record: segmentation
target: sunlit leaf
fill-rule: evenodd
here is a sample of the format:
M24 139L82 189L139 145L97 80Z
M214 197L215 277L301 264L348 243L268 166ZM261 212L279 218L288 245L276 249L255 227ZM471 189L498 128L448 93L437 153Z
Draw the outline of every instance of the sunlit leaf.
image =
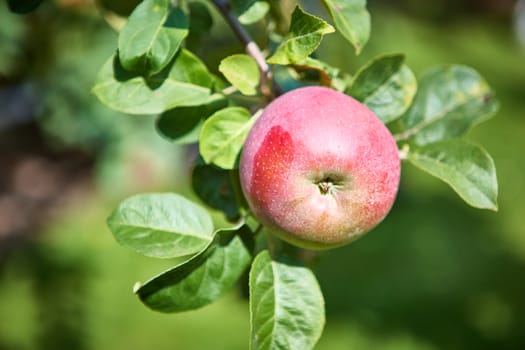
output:
M219 66L219 70L228 80L235 87L244 95L255 95L257 92L256 87L258 86L260 78L260 72L256 62L251 56L244 54L237 54L227 57L222 60Z
M232 287L245 271L251 262L253 248L249 243L251 233L245 225L234 231L218 232L209 248L189 261L166 271L148 281L137 289L136 293L144 304L154 310L162 312L178 312L190 310L202 307L216 300Z
M411 147L407 155L409 161L416 166L449 184L459 195L463 199L470 205L474 207L486 209L497 210L497 200L498 186L495 166L491 157L484 149L477 145L458 139L453 139L418 147Z
M297 349L306 350L313 349L321 335L325 321L323 296L317 281L311 270L299 264L283 260L273 260L267 251L262 251L255 259L252 265L249 278L250 296L251 331L251 350L288 349Z
M285 39L277 49L274 54L267 61L272 64L279 64L284 65L298 63L302 61L318 48L324 35L334 32L334 28L323 20L305 12L298 6L293 11L289 32Z
M152 193L132 196L122 202L106 221L118 243L144 255L159 258L191 257L209 245L213 238L213 224L210 216L206 210L193 202L177 194L171 193Z
M207 164L214 164L224 169L234 169L238 155L251 128L256 119L251 117L249 111L241 107L228 107L215 113L205 122L201 133L199 145L201 155Z
M239 22L242 24L247 25L255 23L262 19L268 12L271 6L265 1L256 1L243 13L239 17Z
M189 22L181 8L171 6L168 0L145 0L136 7L119 35L118 52L121 64L126 70L139 72L149 75L159 72L168 65L178 50L183 40L188 34Z
M485 80L472 68L460 65L450 65L432 69L424 74L420 80L417 93L411 106L408 110L393 126L394 135L397 140L406 140L419 145L423 145L443 140L462 136L475 125L491 117L498 110L498 104L494 97L494 93Z
M355 48L356 54L359 54L369 38L371 29L370 15L366 8L366 0L322 0L329 13L337 29Z
M150 79L146 79L140 75L126 71L121 65L116 55L106 62L99 73L92 91L102 103L115 110L132 114L157 114L176 107L200 105L208 103L214 99L211 94L212 78L204 64L194 55L187 50L181 49L176 56L174 61L162 72Z
M417 82L411 70L405 65L403 65L404 56L399 54L391 54L377 57L359 70L356 75L353 82L349 93L370 108L384 123L388 123L400 117L409 107L413 100L417 87Z

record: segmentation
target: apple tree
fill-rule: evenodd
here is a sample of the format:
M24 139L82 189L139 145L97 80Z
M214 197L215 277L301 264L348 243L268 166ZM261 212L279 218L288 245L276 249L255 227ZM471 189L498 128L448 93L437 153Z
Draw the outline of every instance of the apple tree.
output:
M118 243L148 257L174 260L173 267L134 287L134 292L140 301L153 310L168 313L197 309L213 302L235 285L248 272L251 326L250 349L312 349L321 336L325 322L323 294L309 265L314 250L343 244L323 244L334 223L330 210L343 210L342 220L355 222L355 217L376 210L369 207L346 207L339 202L323 207L324 222L307 232L307 238L294 239L292 229L281 229L300 215L293 205L283 205L272 211L266 208L280 201L312 202L311 215L316 216L315 206L322 202L317 197L333 191L345 192L345 178L359 186L357 173L367 164L395 160L389 171L398 171L394 162L408 162L447 183L467 204L480 209L497 210L497 180L493 160L481 146L463 138L472 127L494 115L498 108L494 93L482 76L472 68L459 64L432 67L417 79L406 64L404 55L388 53L378 56L354 72L346 72L315 57L324 36L338 31L347 41L349 53L359 54L365 47L371 32L370 16L364 0L319 0L325 10L324 15L308 13L300 3L272 0L145 0L128 3L125 21L114 26L120 30L114 53L99 70L92 91L107 107L124 113L154 118L159 135L178 144L194 144L199 151L191 170L192 189L198 202L176 193L152 193L135 195L122 201L106 221ZM273 129L286 124L289 138L319 145L318 156L325 159L333 156L337 173L323 173L322 165L312 171L316 188L312 195L283 193L298 186L281 181L285 171L289 181L302 181L287 170L308 167L307 155L295 160L287 159L297 151L293 145L287 148L285 134L270 140L270 150L258 160L252 159ZM214 29L213 18L222 18L245 49L223 58L217 66L206 65L206 57L197 55L204 36ZM341 137L325 132L336 128L314 127L335 118L345 133L346 121L368 112L379 122L365 129L350 127L349 140L359 139L362 145L353 151L353 168L338 164L351 146L341 144L338 153L322 151ZM289 91L303 89L307 86L320 86L361 106L351 112L332 100L297 94L295 99L287 99ZM38 6L39 0L8 1L13 12L27 12ZM266 128L260 137L252 137L251 132L262 118L271 119L274 128ZM374 184L374 192L381 186L395 197L399 181L396 177L391 182ZM264 40L253 41L248 27L265 28ZM392 203L387 201L385 213L359 232L361 236L381 221ZM215 226L211 213L223 213L223 224ZM382 140L391 139L395 152L385 152ZM253 182L253 162L265 164ZM317 104L317 110L309 112L299 107L307 102ZM352 195L366 196L364 202L370 203L367 192L345 194L353 204ZM272 119L284 109L288 115L279 115L286 122L280 124ZM375 138L368 135L382 128L386 131ZM107 8L122 2L102 1ZM250 170L242 171L244 162L250 162ZM305 224L310 220L303 212L301 217ZM347 233L340 226L333 231ZM281 107L271 108L278 100Z

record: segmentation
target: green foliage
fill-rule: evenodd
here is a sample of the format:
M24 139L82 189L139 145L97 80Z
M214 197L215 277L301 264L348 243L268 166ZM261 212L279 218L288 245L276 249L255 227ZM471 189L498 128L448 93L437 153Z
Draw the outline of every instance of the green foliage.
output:
M331 66L327 63L316 59L311 57L306 57L306 59L300 63L297 63L291 66L299 73L305 72L307 73L312 70L317 72L319 76L317 79L320 85L329 86L336 90L340 91L344 91L347 87L348 83L345 78L341 76L339 69Z
M471 68L459 65L432 68L421 77L417 94L409 110L402 116L394 127L395 137L401 141L405 140L418 145L423 145L443 140L462 136L475 125L491 117L498 110L498 104L494 97L494 93L488 84L476 71Z
M232 0L228 2L231 7L231 10L234 15L239 17L251 9L256 2L256 0Z
M498 188L496 176L496 171L494 163L491 157L484 149L477 145L456 139L452 139L426 145L421 147L415 147L408 152L408 159L411 163L425 171L441 179L447 183L469 204L478 208L497 210L497 192Z
M217 94L210 96L208 103L195 106L187 107L178 107L166 111L159 116L156 123L157 129L161 135L176 143L185 144L190 144L198 141L204 120L211 116L215 112L227 106L227 101L222 95Z
M284 65L298 63L305 59L318 48L324 35L334 32L334 28L323 20L319 18L304 12L298 5L292 15L290 28L288 34L272 56L267 59L268 63Z
M209 32L213 25L213 19L210 14L206 5L202 3L198 2L189 2L188 7L190 20L189 25L189 34L187 38L186 43L188 48L197 47L199 46L201 41Z
M263 19L270 9L270 5L265 1L256 1L243 13L239 17L239 22L242 24L247 25L255 23Z
M191 178L192 188L195 193L205 204L214 209L223 211L228 220L235 220L239 215L239 210L234 185L232 179L234 172L222 169L212 165L206 165L202 159L198 159L193 169Z
M162 72L149 78L128 71L123 68L117 56L112 57L103 66L97 78L92 92L105 104L115 110L131 114L157 114L176 107L193 106L208 103L213 99L211 90L212 80L206 67L196 56L184 49L179 51L174 60Z
M336 26L337 30L353 45L357 54L359 54L369 38L371 29L370 16L366 8L366 0L322 0Z
M235 168L237 158L247 136L256 118L251 118L249 111L241 107L228 107L213 114L204 124L201 132L199 145L201 154L204 160L208 164L214 164L223 169L231 169Z
M175 55L181 44L188 34L188 20L180 7L171 7L169 0L147 0L138 5L119 35L118 50L119 59L124 69L145 74L149 76L159 72L167 66Z
M182 196L172 193L152 194L135 195L122 202L106 221L119 243L147 256L159 258L186 258L195 255L211 243L214 230L212 220L207 211Z
M475 207L496 210L498 186L494 164L489 154L479 146L461 139L472 127L492 116L498 108L492 89L480 75L468 66L452 65L430 69L417 81L401 54L379 55L351 75L314 56L324 36L337 30L360 54L370 35L370 17L364 0L321 0L336 28L297 5L291 15L287 33L282 29L285 13L276 1L212 1L246 47L246 52L219 58L220 64L209 69L203 60L208 58L202 43L214 24L207 5L197 2L172 2L157 0L146 0L135 8L119 36L118 50L99 71L93 91L100 101L112 109L130 114L156 114L157 131L167 139L178 144L198 143L199 156L193 167L191 181L193 191L208 208L202 207L176 194L154 194L134 196L122 202L107 221L118 243L142 254L158 258L175 258L174 266L138 287L135 292L146 307L163 312L178 312L202 307L216 300L235 284L250 266L249 286L252 333L251 349L312 349L320 338L325 321L323 296L313 273L308 267L293 261L303 255L295 249L277 249L273 238L265 244L266 231L249 212L239 186L237 161L249 131L266 104L289 87L311 84L323 85L349 94L369 107L390 129L398 143L402 158L450 185L467 203ZM221 231L214 226L208 209L221 211L236 226ZM267 38L262 49L251 39L242 24L249 24L266 30ZM287 80L281 87L275 76L284 72ZM209 71L222 73L231 87Z
M405 65L403 65L404 55L383 55L375 59L360 69L356 74L349 92L354 97L369 107L384 123L388 123L400 117L408 108L411 104L417 88L417 82L411 70Z
M0 6L0 36L3 40L0 40L0 74L8 77L15 72L16 63L20 61L23 56L23 52L22 41L25 34L25 30L23 21L23 17L18 16L14 16L9 12L5 3L1 3Z
M323 296L316 279L310 269L285 259L273 260L268 251L261 251L254 260L250 273L251 349L255 350L278 349L301 349L308 350L313 348L320 337L325 323Z
M255 61L251 56L244 54L237 54L225 58L221 62L218 68L231 84L237 88L243 95L254 95L258 92L256 89L260 80L260 73Z
M36 9L43 1L44 0L7 0L7 4L8 4L10 10L15 13L21 14L25 14L30 12Z
M252 259L252 248L249 241L251 234L244 225L237 229L221 231L217 233L213 242L210 246L194 258L158 275L137 288L135 292L145 305L156 311L167 312L179 312L199 308L213 302L230 289L245 271Z

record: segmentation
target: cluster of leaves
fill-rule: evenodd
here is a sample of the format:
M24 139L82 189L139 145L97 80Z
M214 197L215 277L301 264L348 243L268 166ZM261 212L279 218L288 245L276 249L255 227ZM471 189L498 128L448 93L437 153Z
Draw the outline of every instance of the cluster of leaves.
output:
M475 207L496 210L497 184L494 163L485 149L462 138L469 129L493 115L497 109L493 91L481 76L469 67L458 65L436 67L423 74L418 82L400 54L388 54L377 57L351 75L312 57L324 36L337 30L354 48L356 55L362 50L370 34L370 19L365 0L321 0L333 24L305 12L298 4L292 13L287 34L277 31L288 17L278 1L251 0L213 1L209 3L194 1L144 0L133 11L120 32L117 51L101 68L93 88L94 94L108 107L125 113L156 116L156 126L162 136L178 144L198 143L200 154L192 170L192 188L206 207L173 193L140 194L124 200L108 219L108 224L119 243L147 256L177 261L175 266L144 283L136 285L135 292L143 303L152 309L163 312L177 312L199 308L214 301L232 287L248 268L251 318L251 349L285 348L312 349L320 336L324 325L324 302L319 286L311 270L289 256L269 247L261 238L266 231L250 214L239 188L237 160L248 132L264 106L291 80L297 86L309 84L324 85L351 95L369 107L389 128L397 141L403 159L446 182L469 204ZM224 58L217 69L222 76L212 74L202 60L188 49L188 42L196 42L213 27L211 11L214 5L240 37L245 39L250 55L241 53ZM242 26L258 22L265 24L268 31L268 57L262 56L259 50L253 51L253 45ZM209 210L220 210L231 223L230 227L215 228Z

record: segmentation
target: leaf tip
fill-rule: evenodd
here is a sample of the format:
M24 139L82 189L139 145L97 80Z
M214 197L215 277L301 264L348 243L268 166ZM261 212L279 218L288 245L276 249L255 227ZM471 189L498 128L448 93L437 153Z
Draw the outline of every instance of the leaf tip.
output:
M495 202L492 207L486 208L494 212L498 212L499 211L499 207L498 203Z
M133 292L134 294L138 294L139 289L143 286L142 285L140 281L139 283L138 280L133 286Z

